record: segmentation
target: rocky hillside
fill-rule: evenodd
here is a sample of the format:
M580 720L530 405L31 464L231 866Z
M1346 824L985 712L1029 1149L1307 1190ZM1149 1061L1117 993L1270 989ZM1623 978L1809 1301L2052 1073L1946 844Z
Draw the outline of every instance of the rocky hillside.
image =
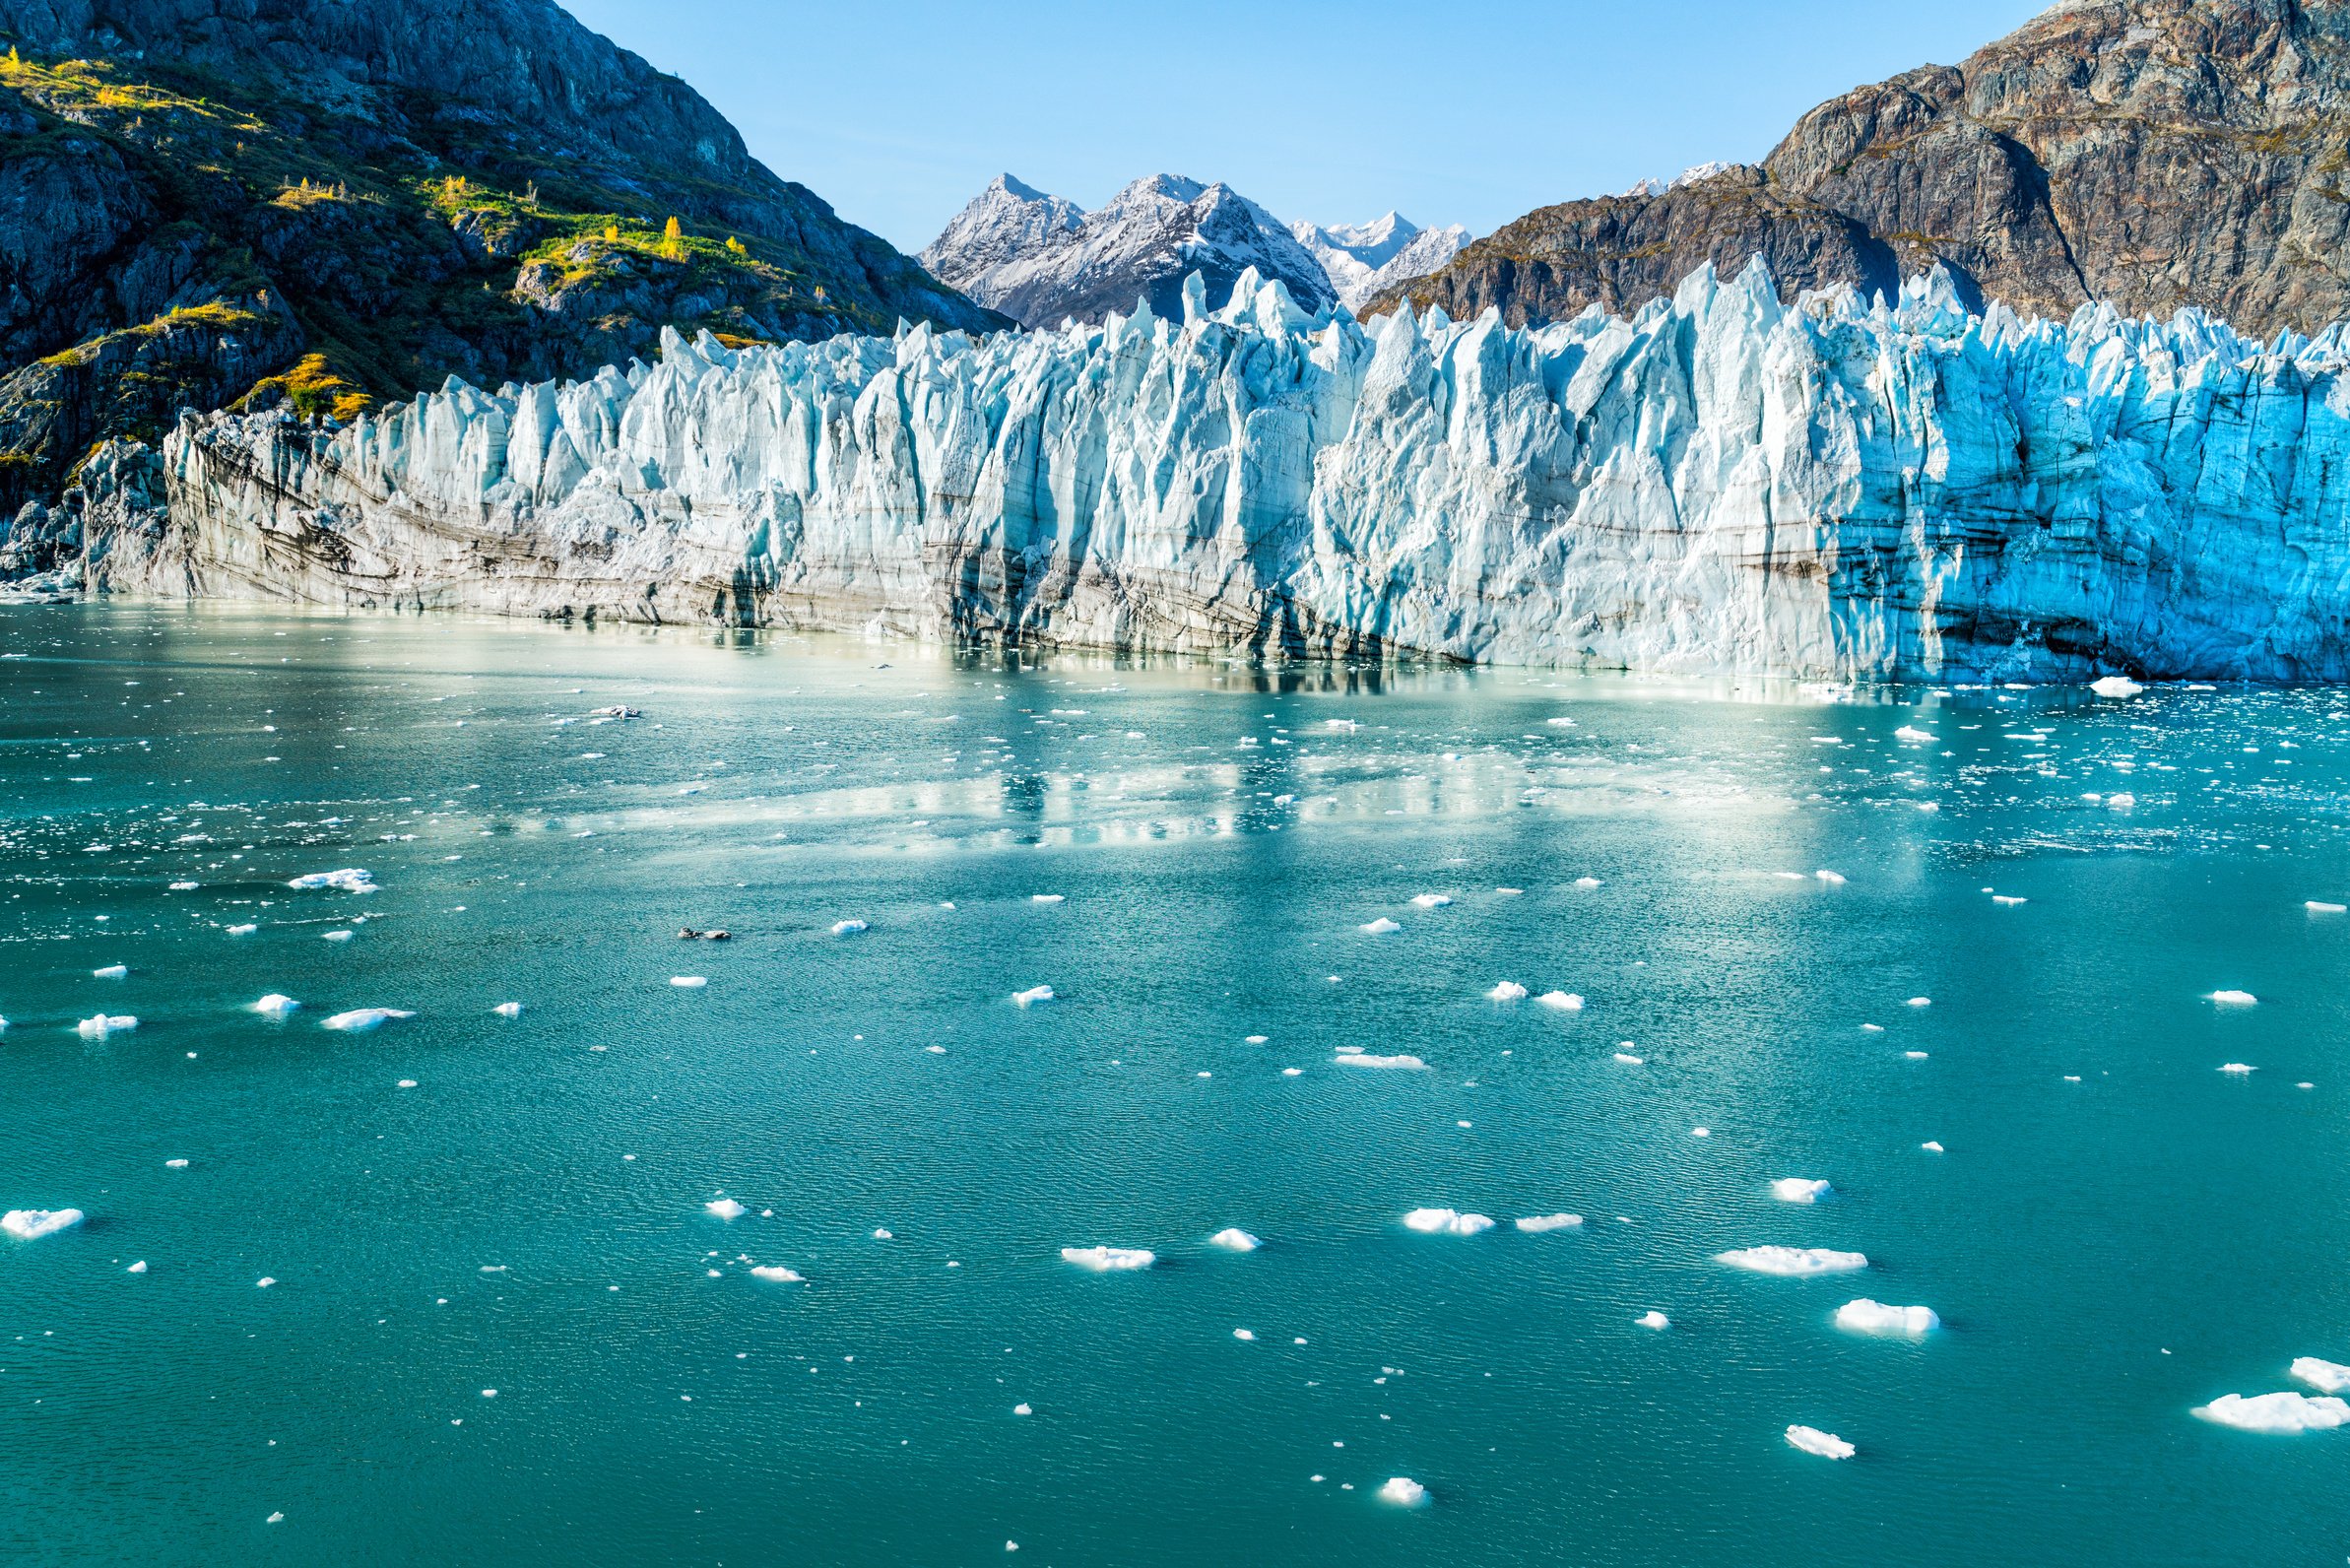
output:
M28 498L55 494L98 442L116 436L154 438L184 408L290 406L304 415L339 417L457 375L486 384L574 374L654 352L662 327L710 328L732 341L823 337L844 329L889 329L900 316L976 329L1003 324L751 158L735 130L693 91L593 33L547 0L0 0L0 520Z
M1470 245L1441 272L1382 294L1372 311L1405 298L1468 318L1492 305L1513 325L1569 318L1593 303L1625 312L1665 294L1701 262L1728 273L1762 255L1788 294L1840 282L1889 294L1936 261L1948 264L1972 298L1994 297L2026 312L2060 313L2094 297L2138 314L2199 304L2251 331L2315 330L2350 314L2350 4L2343 0L2068 0L1956 67L1928 66L1815 107L1759 166L1731 166L1674 188L1546 207Z

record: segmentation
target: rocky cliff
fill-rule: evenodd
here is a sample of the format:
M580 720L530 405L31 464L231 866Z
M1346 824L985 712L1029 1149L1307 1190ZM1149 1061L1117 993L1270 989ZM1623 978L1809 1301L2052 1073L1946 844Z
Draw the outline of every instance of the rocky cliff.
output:
M1707 267L1628 319L1593 312L1535 331L1397 310L1367 328L1247 277L1217 313L1195 278L1177 314L981 339L931 330L744 350L672 338L658 366L490 393L461 383L331 432L281 414L183 419L160 459L168 508L113 500L83 515L94 586L138 594L274 597L336 605L469 607L517 614L859 628L1158 648L1406 652L1467 659L1856 677L2071 679L2095 673L2341 681L2350 677L2350 365L2343 328L2263 346L2193 310L2159 325L2089 305L2060 323L1967 311L1946 272L1870 307L1845 289L1788 303L1761 263L1725 284Z
M1703 263L1730 273L1761 255L1790 294L1838 282L1891 294L1903 278L1943 263L1972 302L1994 297L2023 312L2061 313L2096 299L2136 315L2198 305L2261 335L2288 327L2312 333L2350 311L2350 5L2343 0L2067 0L1956 67L1926 67L1815 107L1760 165L1727 167L1670 188L1543 208L1470 246L1439 273L1387 292L1366 308L1439 304L1463 319L1492 305L1513 325L1568 319L1592 303L1612 311L1635 310Z
M52 496L98 440L163 434L181 409L282 404L337 419L457 373L484 382L579 374L652 351L668 324L767 341L890 328L899 316L976 328L1000 322L749 156L738 134L689 88L589 32L548 0L0 0L0 519L29 497Z

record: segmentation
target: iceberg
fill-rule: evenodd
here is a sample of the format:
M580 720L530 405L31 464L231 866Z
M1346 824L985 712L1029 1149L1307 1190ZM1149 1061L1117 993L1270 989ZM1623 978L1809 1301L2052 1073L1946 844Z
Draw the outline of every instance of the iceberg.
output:
M1804 1453L1834 1460L1845 1460L1853 1458L1857 1452L1854 1445L1838 1436L1807 1425L1792 1424L1786 1430L1785 1437L1789 1445Z
M2350 1405L2335 1397L2310 1397L2289 1391L2256 1396L2225 1395L2191 1411L2197 1418L2251 1432L2284 1434L2332 1429L2350 1423Z
M296 890L311 890L332 888L354 893L368 893L378 890L371 872L363 869L345 869L330 872L304 875L292 879L286 885Z
M749 1271L755 1278L775 1282L804 1282L804 1276L792 1269L782 1266L753 1266Z
M730 1199L720 1199L704 1204L705 1210L719 1219L731 1220L739 1217L748 1211L746 1207L738 1201Z
M1871 1336L1921 1338L1940 1328L1940 1319L1931 1309L1922 1306L1896 1307L1861 1298L1847 1303L1835 1313L1835 1326L1848 1332Z
M1012 1000L1015 1005L1024 1009L1036 1004L1056 1001L1057 997L1052 987L1048 985L1040 985L1013 994Z
M1669 1329L1671 1320L1662 1311L1651 1310L1636 1320L1636 1326L1660 1332Z
M291 997L273 993L263 997L251 1005L250 1011L267 1017L282 1019L300 1009L300 1004Z
M1534 330L1402 309L1361 324L1246 272L1216 311L1196 277L1173 308L981 338L927 327L768 347L666 333L658 362L492 392L457 380L331 430L271 414L186 414L161 445L165 508L99 505L86 555L92 592L459 609L607 621L761 625L1202 652L1244 648L1795 675L1807 680L2350 679L2350 542L2337 476L2350 458L2350 373L2340 330L2262 343L2193 309L2154 322L2090 303L2062 321L2026 319L1998 302L1973 314L1941 270L1882 297L1836 289L1786 301L1760 260L1730 278L1706 265L1628 318L1597 310Z
M1538 1005L1557 1011L1582 1011L1585 1001L1580 995L1552 990L1535 999Z
M1486 994L1488 1000L1499 1003L1515 1002L1525 999L1529 994L1527 988L1521 984L1506 980L1499 983Z
M55 1210L35 1209L14 1209L0 1215L0 1230L21 1240L33 1240L81 1225L87 1217L82 1209L69 1208Z
M2312 1357L2299 1357L2291 1364L2288 1375L2328 1395L2350 1394L2350 1366Z
M1088 1248L1063 1247L1060 1254L1064 1261L1093 1272L1118 1272L1147 1269L1156 1262L1155 1253L1149 1250L1096 1246Z
M1404 1226L1418 1232L1467 1236L1478 1234L1494 1227L1494 1221L1486 1215L1463 1212L1450 1209L1413 1209L1403 1216Z
M1799 1277L1865 1270L1869 1264L1862 1253L1814 1248L1804 1249L1768 1245L1726 1252L1717 1255L1717 1261L1732 1267L1764 1274Z
M1423 1484L1409 1477L1397 1476L1389 1478L1377 1491L1380 1500L1400 1507L1418 1508L1427 1506L1431 1500L1429 1491Z
M366 1032L380 1028L385 1022L409 1019L416 1015L414 1012L379 1008L369 1008L341 1013L323 1020L322 1028L344 1032Z
M77 1025L77 1031L83 1038L103 1040L112 1032L128 1032L136 1030L139 1025L138 1017L131 1015L109 1015L99 1014L80 1021Z
M1579 1227L1584 1223L1583 1216L1573 1213L1562 1212L1546 1215L1520 1217L1514 1221L1516 1228L1523 1232L1534 1233L1545 1233L1560 1229Z
M1429 1071L1428 1063L1416 1055L1375 1055L1356 1050L1342 1050L1334 1057L1334 1065L1344 1065L1371 1070L1415 1071Z
M1209 1244L1217 1247L1239 1252L1250 1252L1260 1249L1263 1244L1260 1238L1238 1227L1227 1227L1209 1237Z
M1770 1184L1773 1198L1783 1202L1807 1205L1816 1204L1834 1196L1834 1189L1829 1181L1793 1178L1775 1180Z

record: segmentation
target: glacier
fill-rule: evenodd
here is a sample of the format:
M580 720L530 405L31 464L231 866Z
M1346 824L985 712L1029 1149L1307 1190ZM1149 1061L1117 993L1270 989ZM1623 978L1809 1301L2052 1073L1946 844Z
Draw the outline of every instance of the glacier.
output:
M1175 651L1355 655L1851 679L2343 679L2350 674L2350 389L2343 328L2260 344L2191 309L2161 323L2088 305L2061 323L1966 308L1941 273L1865 301L1843 290L1784 301L1759 261L1730 280L1704 269L1627 320L1597 312L1534 331L1401 310L1361 325L1335 306L1307 313L1281 285L1246 275L1217 312L1193 278L1181 311L978 338L929 329L738 350L669 335L659 363L492 393L458 381L336 430L276 416L186 415L163 442L162 504L92 503L84 574L93 591L814 629Z

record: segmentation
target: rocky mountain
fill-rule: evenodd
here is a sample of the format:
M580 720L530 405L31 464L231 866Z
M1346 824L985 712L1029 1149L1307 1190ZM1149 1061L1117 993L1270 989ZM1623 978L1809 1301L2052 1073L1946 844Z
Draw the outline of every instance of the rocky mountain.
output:
M1001 322L756 162L728 123L688 87L589 32L551 0L0 0L0 520L28 498L53 495L100 440L163 435L182 409L271 406L346 421L373 402L460 376L487 384L579 374L653 352L663 327L709 328L741 343L889 329L899 316L978 329Z
M1324 227L1301 221L1291 223L1290 233L1320 263L1343 306L1355 310L1384 290L1438 270L1469 241L1469 231L1462 226L1425 229L1392 212L1366 225Z
M1496 306L1510 324L1563 320L1596 303L1611 311L1633 311L1705 262L1731 272L1760 255L1789 294L1839 282L1892 294L1902 278L1944 263L1970 299L1997 298L2023 311L2060 314L2089 299L2155 315L2200 305L2250 331L2314 330L2350 314L2350 5L2341 0L2066 0L1956 67L1926 66L1813 108L1759 165L1725 167L1673 187L1543 208L1469 246L1436 275L1387 290L1368 308L1438 304L1462 319Z
M1036 191L1007 173L990 184L918 258L938 279L1031 328L1051 328L1070 318L1093 324L1146 296L1155 312L1180 315L1185 278L1196 272L1204 278L1211 306L1220 308L1240 276L1249 270L1283 283L1301 306L1315 312L1337 303L1338 293L1320 262L1273 216L1221 183L1208 185L1163 173L1133 182L1095 212L1081 212L1071 202Z

